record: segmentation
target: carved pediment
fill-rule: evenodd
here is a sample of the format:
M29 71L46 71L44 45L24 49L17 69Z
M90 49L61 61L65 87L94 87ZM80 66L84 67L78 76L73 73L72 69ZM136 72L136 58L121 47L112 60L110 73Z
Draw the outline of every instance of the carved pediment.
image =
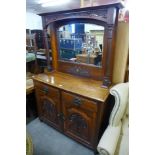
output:
M83 11L75 12L56 14L58 13L54 14L45 16L45 20L46 24L47 25L52 22L59 20L66 19L72 19L77 18L75 19L81 18L85 18L90 19L88 18L99 20L106 22L107 18L107 9L96 9L98 10L93 10Z

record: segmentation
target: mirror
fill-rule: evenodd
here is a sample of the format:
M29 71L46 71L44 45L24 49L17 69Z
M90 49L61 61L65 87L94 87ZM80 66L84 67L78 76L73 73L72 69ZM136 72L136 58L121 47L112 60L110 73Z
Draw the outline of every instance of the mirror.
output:
M102 60L104 37L104 27L99 25L84 23L76 23L74 24L70 24L61 26L57 31L58 41L59 60L70 61L68 62L78 63L82 63L99 67L102 66Z

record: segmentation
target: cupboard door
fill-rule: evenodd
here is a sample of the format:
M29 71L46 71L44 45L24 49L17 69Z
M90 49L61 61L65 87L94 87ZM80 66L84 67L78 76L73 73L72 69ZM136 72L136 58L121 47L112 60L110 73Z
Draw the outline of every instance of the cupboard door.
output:
M60 101L58 100L59 96L59 93L57 96L53 97L48 97L51 95L48 95L43 92L40 89L36 88L37 103L39 116L40 120L41 120L58 129L62 129L61 124L59 120L58 115L60 112Z
M86 103L87 100L84 99L68 93L62 92L62 101L64 117L65 118L64 125L64 133L80 141L92 146L93 145L93 141L94 133L96 125L95 120L96 122L96 112L94 112L88 108L85 107ZM83 103L78 103L81 102ZM83 105L80 105L81 104Z
M49 124L50 122L53 126L58 127L59 125L59 121L57 116L58 114L57 104L50 98L46 96L42 96L44 97L41 97L41 119L45 121L49 121Z

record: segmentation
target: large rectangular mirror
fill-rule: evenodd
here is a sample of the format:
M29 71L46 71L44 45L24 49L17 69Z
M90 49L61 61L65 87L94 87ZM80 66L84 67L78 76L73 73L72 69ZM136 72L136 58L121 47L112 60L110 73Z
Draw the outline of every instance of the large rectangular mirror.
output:
M104 44L103 46L104 40L104 28L105 27L94 24L82 23L73 23L75 24L70 24L61 26L57 31L58 37L58 51L59 60L69 61L75 63L82 63L99 67L102 66L102 56L104 51L103 50Z

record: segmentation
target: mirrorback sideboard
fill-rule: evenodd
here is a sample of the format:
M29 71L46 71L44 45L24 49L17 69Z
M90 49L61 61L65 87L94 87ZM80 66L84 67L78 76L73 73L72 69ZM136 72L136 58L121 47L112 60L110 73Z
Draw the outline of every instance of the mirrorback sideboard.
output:
M66 135L72 138L95 151L99 140L100 136L106 127L108 121L110 110L112 106L111 99L109 93L109 89L112 85L113 58L114 54L116 29L119 9L123 7L122 3L118 2L106 5L70 10L40 14L42 18L44 31L45 42L46 42L47 30L50 30L52 57L52 66L48 66L52 72L36 75L33 77L37 102L38 111L40 120L50 125ZM80 56L83 58L81 53L69 61L64 59L60 59L60 39L58 33L59 28L68 24L78 24L80 23L95 24L104 27L104 35L103 48L100 54L101 62L98 66L94 63L95 59L93 59L91 63L87 64L79 61ZM48 48L47 48L47 63L49 59ZM69 54L68 58L73 55ZM85 56L89 55L90 60L90 53Z

